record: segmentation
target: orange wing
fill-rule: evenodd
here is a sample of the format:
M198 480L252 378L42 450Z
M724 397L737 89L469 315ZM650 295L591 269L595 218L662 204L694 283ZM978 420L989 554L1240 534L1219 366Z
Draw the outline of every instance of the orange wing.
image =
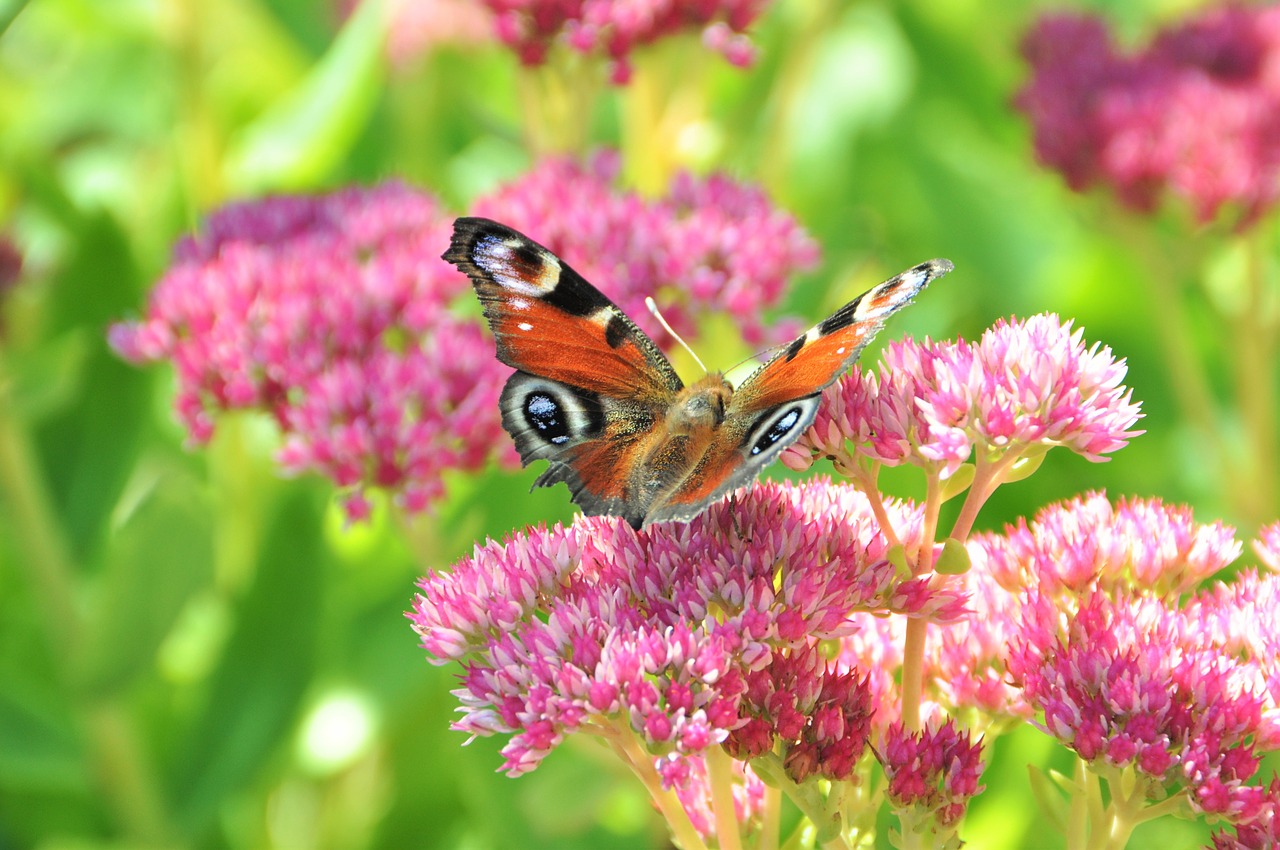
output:
M918 265L868 290L793 341L747 379L735 393L729 412L751 413L818 393L836 380L856 359L869 341L879 332L887 318L905 306L931 281L953 270L953 263L944 259L936 259Z
M953 270L950 261L940 259L923 263L870 289L792 342L752 375L735 392L726 411L726 417L704 455L680 484L654 503L644 522L689 518L731 490L750 482L811 425L820 403L820 393L847 369L892 314L908 304L929 282Z
M458 218L449 250L442 256L470 277L497 342L497 357L504 363L523 371L607 397L647 401L651 406L664 408L683 385L659 349L618 307L553 253L509 227L481 218Z

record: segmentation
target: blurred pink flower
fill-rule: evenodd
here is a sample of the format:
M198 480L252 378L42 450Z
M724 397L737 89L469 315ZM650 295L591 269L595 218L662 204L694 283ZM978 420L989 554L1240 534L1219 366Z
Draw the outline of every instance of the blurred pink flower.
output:
M865 497L848 487L819 480L804 486L763 483L715 506L688 523L660 523L640 533L615 518L579 518L572 526L530 530L502 544L488 543L447 571L424 578L409 616L433 662L461 661L467 669L462 690L463 716L454 727L475 734L511 733L504 768L513 775L532 770L563 737L590 723L625 722L657 756L694 755L723 741L745 721L760 720L750 742L737 741L736 746L780 743L798 777L822 771L844 772L861 751L869 707L858 671L825 667L814 646L850 631L849 616L854 611L899 612L905 603L917 617L958 617L962 600L946 589L931 591L925 578L904 580L888 558L888 547ZM803 681L807 696L794 692Z
M524 64L542 64L553 44L561 40L579 52L607 57L613 64L613 81L624 84L630 76L629 55L635 48L681 32L702 31L704 44L719 52L735 65L746 66L754 59L754 51L744 32L767 4L769 0L625 0L483 0L495 16L498 38L515 50Z
M679 800L695 829L705 838L714 837L716 825L712 804L711 782L703 755L684 757L663 757L658 759L658 771L665 786L675 790ZM732 790L735 816L738 823L746 833L759 817L764 805L766 786L745 762L734 760L732 764L733 782Z
M1280 521L1267 525L1259 531L1258 538L1252 543L1255 551L1265 566L1274 571L1280 572Z
M690 336L696 329L695 316L714 311L729 315L750 345L779 344L794 338L802 330L798 321L765 322L764 311L780 302L793 275L816 266L820 250L794 218L771 204L762 190L719 175L697 178L685 173L677 175L666 195L651 200L617 187L620 160L615 152L600 152L583 164L569 158L550 158L523 177L476 202L471 212L512 226L549 248L600 289L666 350L673 342L652 318L644 304L645 296L653 296L676 332Z
M1061 172L1072 189L1081 190L1095 184L1110 185L1124 204L1148 212L1169 192L1184 198L1200 221L1212 220L1224 205L1233 206L1245 225L1274 205L1280 185L1280 6L1232 4L1204 11L1198 16L1160 33L1146 49L1126 56L1117 50L1104 24L1097 17L1057 14L1043 17L1028 34L1022 47L1034 74L1014 100L1034 125L1036 151L1042 163Z
M152 292L145 317L110 328L110 342L119 354L136 363L166 360L173 364L180 383L174 405L192 440L201 444L212 437L217 412L258 408L271 414L285 435L279 461L287 472L320 471L348 492L347 514L360 519L369 509L363 490L374 485L396 493L408 510L421 510L441 495L440 474L445 469L480 469L494 456L513 466L516 458L497 419L497 397L506 375L478 321L464 321L447 312L448 303L467 290L467 280L439 258L451 224L432 198L397 182L368 189L346 189L327 196L274 198L228 206L210 216L202 232L178 243L173 264Z
M812 427L781 456L792 469L806 469L816 456L830 457L844 473L855 468L858 457L892 466L908 462L948 477L976 453L980 461L1063 446L1096 462L1142 432L1130 430L1141 414L1124 385L1125 363L1099 344L1086 349L1082 332L1049 313L1018 321L999 320L976 344L961 340L954 343L896 341L887 346L877 373L857 366L828 389Z

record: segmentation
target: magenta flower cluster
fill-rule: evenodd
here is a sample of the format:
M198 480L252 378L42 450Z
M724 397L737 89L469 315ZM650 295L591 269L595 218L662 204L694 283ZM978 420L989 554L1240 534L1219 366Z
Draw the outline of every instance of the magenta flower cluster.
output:
M544 62L552 45L561 40L581 53L605 56L612 61L614 82L626 82L630 75L629 54L636 48L680 32L701 31L705 45L722 53L733 65L746 66L754 60L754 49L744 32L766 6L768 0L632 0L624 3L613 0L485 0L485 5L494 12L498 37L516 51L524 63L534 65Z
M510 371L496 361L492 341L479 318L450 310L471 291L466 277L439 258L449 239L452 218L430 196L395 182L368 189L348 189L327 196L274 198L229 206L211 215L200 233L180 241L171 267L153 291L144 318L111 328L111 345L131 362L170 361L180 382L174 406L194 443L207 442L220 412L251 409L269 412L285 437L278 459L287 473L319 471L345 490L347 515L359 519L370 511L367 489L387 489L409 511L423 510L442 496L445 470L477 471L494 460L513 466L517 457L498 419L497 397ZM677 177L668 197L648 202L616 186L617 158L607 152L582 165L556 158L477 203L475 209L547 241L644 322L643 296L653 294L670 303L669 316L687 332L704 311L729 311L753 343L769 338L761 314L780 299L788 276L817 262L817 247L791 217L774 209L760 191L720 177ZM653 328L660 346L671 343Z
M1127 367L1104 346L1085 347L1081 333L1052 315L1042 314L1020 322L999 321L976 343L902 340L888 345L877 373L857 367L829 389L811 429L783 455L784 464L804 470L819 456L831 457L840 472L854 474L859 458L892 466L907 462L949 477L976 453L978 461L1062 446L1098 462L1142 432L1131 430L1141 413L1122 383Z
M1075 612L1065 612L1059 600L1033 591L1023 609L1024 622L1010 652L1009 673L1030 704L1042 712L1046 729L1086 760L1117 768L1130 767L1168 794L1186 790L1188 803L1195 809L1245 823L1255 818L1266 801L1265 789L1246 784L1259 767L1258 748L1277 742L1276 730L1263 723L1269 697L1257 688L1248 665L1213 644L1212 635L1163 598L1097 593L1086 596Z
M349 189L318 197L282 197L231 205L210 216L202 232L177 244L173 265L152 292L145 318L111 328L110 341L119 354L134 362L169 360L178 373L176 411L195 443L209 440L219 411L258 409L272 414L286 438L279 459L286 472L321 471L349 492L347 512L358 519L368 510L362 488L374 485L398 492L409 510L419 510L439 496L443 469L478 469L505 443L494 411L504 376L477 324L452 317L446 305L466 290L468 282L437 256L448 240L449 220L433 199L402 184L389 183L370 189Z
M1044 164L1060 172L1076 191L1098 184L1110 187L1125 204L1142 211L1152 210L1169 193L1182 198L1201 222L1213 219L1225 205L1231 207L1242 223L1249 223L1275 203L1280 176L1280 6L1233 4L1212 8L1157 35L1146 49L1129 55L1117 49L1101 18L1061 14L1043 17L1029 33L1022 46L1033 75L1014 101L1033 123L1037 155Z
M696 317L712 306L732 316L744 339L752 345L777 344L793 339L801 328L795 321L765 322L764 311L781 301L792 275L816 266L820 256L818 246L790 215L774 207L762 191L717 174L699 179L684 172L677 174L665 195L652 199L617 188L621 160L615 152L599 152L584 164L568 158L550 159L533 172L474 204L474 214L495 218L538 239L601 289L665 349L670 340L645 309L644 298L653 295L676 332L690 336L696 329Z
M848 487L817 481L803 487L764 483L686 523L661 523L639 534L613 518L580 518L571 527L529 531L503 545L488 543L451 570L424 578L409 618L435 662L460 661L467 669L461 694L464 715L454 727L475 734L511 733L504 768L515 775L532 769L567 734L586 726L604 730L619 722L640 736L654 756L697 755L735 735L731 746L759 754L781 743L796 777L845 774L865 744L867 707L863 681L850 670L830 670L813 649L815 641L837 639L849 632L851 611L899 612L947 622L961 615L964 601L956 594L932 588L927 577L904 579L888 558L888 547L865 497ZM899 528L918 527L918 516L906 506L894 506ZM679 777L682 769L669 758L663 762L664 777Z
M984 789L979 781L983 767L981 759L982 744L960 730L952 719L939 724L932 724L919 732L911 732L896 722L887 731L879 755L888 783L887 795L891 803L898 809L913 809L929 813L941 827L955 826L963 819L969 799Z

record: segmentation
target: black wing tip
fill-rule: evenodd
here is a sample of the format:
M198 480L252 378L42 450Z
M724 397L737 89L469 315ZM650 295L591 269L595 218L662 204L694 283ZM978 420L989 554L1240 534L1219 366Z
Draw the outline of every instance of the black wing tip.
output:
M485 236L493 236L504 239L514 236L522 236L518 232L506 225L485 217L464 216L455 219L449 247L442 256L442 259L455 265L470 261L472 251L477 242Z
M930 280L940 277L953 271L955 267L953 262L948 259L942 258L936 258L919 264L912 269L915 271L927 275Z

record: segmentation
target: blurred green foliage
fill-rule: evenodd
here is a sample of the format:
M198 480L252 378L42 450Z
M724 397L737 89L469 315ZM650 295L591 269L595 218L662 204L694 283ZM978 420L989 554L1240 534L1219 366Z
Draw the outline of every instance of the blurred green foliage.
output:
M1194 430L1178 416L1146 291L1134 281L1161 271L1112 225L1106 200L1074 195L1034 163L1025 126L1008 104L1025 73L1016 45L1038 4L778 0L753 31L761 58L752 70L734 69L688 40L642 52L631 87L610 89L600 68L574 59L573 84L585 113L537 99L556 71L522 71L511 53L492 43L442 44L395 68L384 59L384 25L373 4L346 20L325 0L9 0L0 10L0 233L24 255L21 284L5 295L0 368L0 848L531 848L662 847L666 839L641 792L588 742L572 741L532 775L515 781L495 774L501 740L464 741L449 729L456 671L427 666L403 617L416 575L448 564L485 535L571 515L564 490L524 494L535 473L450 481L451 500L407 529L379 514L370 526L344 529L324 481L280 481L271 464L274 435L264 421L227 419L208 451L187 452L170 414L171 374L127 367L104 344L107 323L139 312L176 239L221 202L276 191L311 191L400 175L463 210L469 198L528 167L535 150L564 145L621 147L629 180L644 187L673 162L761 183L822 242L826 263L793 292L789 311L813 317L884 274L933 256L951 257L959 270L894 322L891 335L974 336L999 316L1058 311L1126 358L1149 433L1103 466L1053 452L1038 475L1000 491L984 520L989 527L1090 488L1191 502L1201 518L1237 520ZM966 837L981 848L1053 847L1028 796L1026 762L1066 769L1069 761L1030 729L998 743ZM675 146L656 136L646 107L694 91L696 106ZM1106 9L1122 28L1136 34L1186 3L1149 0ZM1199 833L1161 823L1159 841L1184 847ZM1185 344L1199 352L1212 344L1205 318Z

